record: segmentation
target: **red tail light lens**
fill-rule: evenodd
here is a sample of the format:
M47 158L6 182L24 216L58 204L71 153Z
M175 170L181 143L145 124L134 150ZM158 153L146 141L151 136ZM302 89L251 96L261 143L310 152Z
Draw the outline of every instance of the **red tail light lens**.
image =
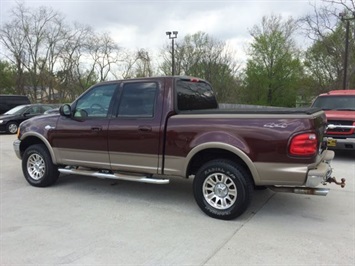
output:
M313 133L305 133L303 134L297 135L292 138L289 148L289 152L291 155L300 156L311 156L317 153L317 145L318 141L317 140L317 136Z

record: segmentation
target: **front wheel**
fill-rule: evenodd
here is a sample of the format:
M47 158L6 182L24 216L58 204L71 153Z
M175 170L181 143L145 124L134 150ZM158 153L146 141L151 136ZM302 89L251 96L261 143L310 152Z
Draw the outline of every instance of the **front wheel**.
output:
M225 220L229 220L240 216L247 208L252 198L253 186L250 175L248 173L244 168L228 160L213 160L203 165L196 174L193 183L193 190L195 199L201 210L211 217Z
M6 131L11 134L16 134L18 129L18 126L16 122L9 122L6 127Z
M28 147L25 151L22 160L22 169L25 177L29 184L33 186L40 187L46 187L51 185L55 183L59 176L58 168L52 163L51 157L45 145L41 144L36 144Z

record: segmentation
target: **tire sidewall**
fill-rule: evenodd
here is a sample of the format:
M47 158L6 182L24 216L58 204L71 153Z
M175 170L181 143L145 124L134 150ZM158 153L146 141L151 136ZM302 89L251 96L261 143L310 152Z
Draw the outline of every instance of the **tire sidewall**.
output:
M250 184L248 184L246 178L249 178L242 170L230 164L223 161L214 161L207 164L200 169L196 175L193 183L195 200L201 209L208 215L212 217L225 220L229 220L235 218L243 213L249 204L250 200ZM221 173L227 175L233 181L235 186L237 190L237 198L231 207L222 210L214 207L209 204L206 200L203 194L203 186L204 182L210 175L215 173Z
M16 134L18 129L18 124L15 122L8 122L7 126L6 127L7 132L10 134ZM11 125L14 125L16 127L16 131L15 132L11 132L10 129Z
M25 177L29 184L33 186L40 187L44 187L48 186L52 184L56 181L57 177L51 159L51 158L44 145L38 144L37 145L33 145L26 149L23 156L22 163L22 167L23 173ZM42 178L38 180L33 179L28 172L27 168L27 164L29 157L34 154L38 154L37 155L41 156L44 161L45 165L45 172Z

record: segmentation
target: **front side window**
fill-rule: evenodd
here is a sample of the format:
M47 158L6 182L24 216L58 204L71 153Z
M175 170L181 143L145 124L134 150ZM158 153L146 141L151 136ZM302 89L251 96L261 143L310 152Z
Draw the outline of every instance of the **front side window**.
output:
M77 101L76 107L74 113L74 117L83 118L103 118L107 117L111 101L114 93L117 86L116 84L107 84L101 85L96 87L92 89Z
M128 83L123 86L123 88L119 107L117 116L126 117L154 117L154 108L157 89L157 84L153 82L140 82L138 83Z

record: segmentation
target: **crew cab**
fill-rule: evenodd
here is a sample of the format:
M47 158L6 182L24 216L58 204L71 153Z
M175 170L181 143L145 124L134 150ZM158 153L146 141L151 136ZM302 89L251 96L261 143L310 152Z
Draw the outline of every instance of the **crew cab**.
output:
M322 137L326 127L326 118L324 112L317 108L274 108L220 109L211 86L207 81L192 77L173 76L111 81L100 83L91 87L70 105L66 104L61 107L59 114L47 115L26 121L21 124L18 133L18 138L13 144L16 154L22 161L22 167L25 178L32 186L43 187L50 186L56 182L60 173L91 176L156 184L167 184L171 178L193 178L193 191L195 199L200 208L209 216L220 219L232 219L242 214L248 206L252 198L254 187L267 186L276 191L291 192L305 194L326 195L330 189L316 186L331 182L336 182L344 187L344 180L338 182L331 176L332 170L330 163L334 155L334 151L328 151Z
M327 130L325 134L328 140L328 144L329 148L333 149L344 150L355 150L355 90L334 90L327 93L321 94L316 98L312 105L313 107L317 107L324 110L327 118L328 124Z

